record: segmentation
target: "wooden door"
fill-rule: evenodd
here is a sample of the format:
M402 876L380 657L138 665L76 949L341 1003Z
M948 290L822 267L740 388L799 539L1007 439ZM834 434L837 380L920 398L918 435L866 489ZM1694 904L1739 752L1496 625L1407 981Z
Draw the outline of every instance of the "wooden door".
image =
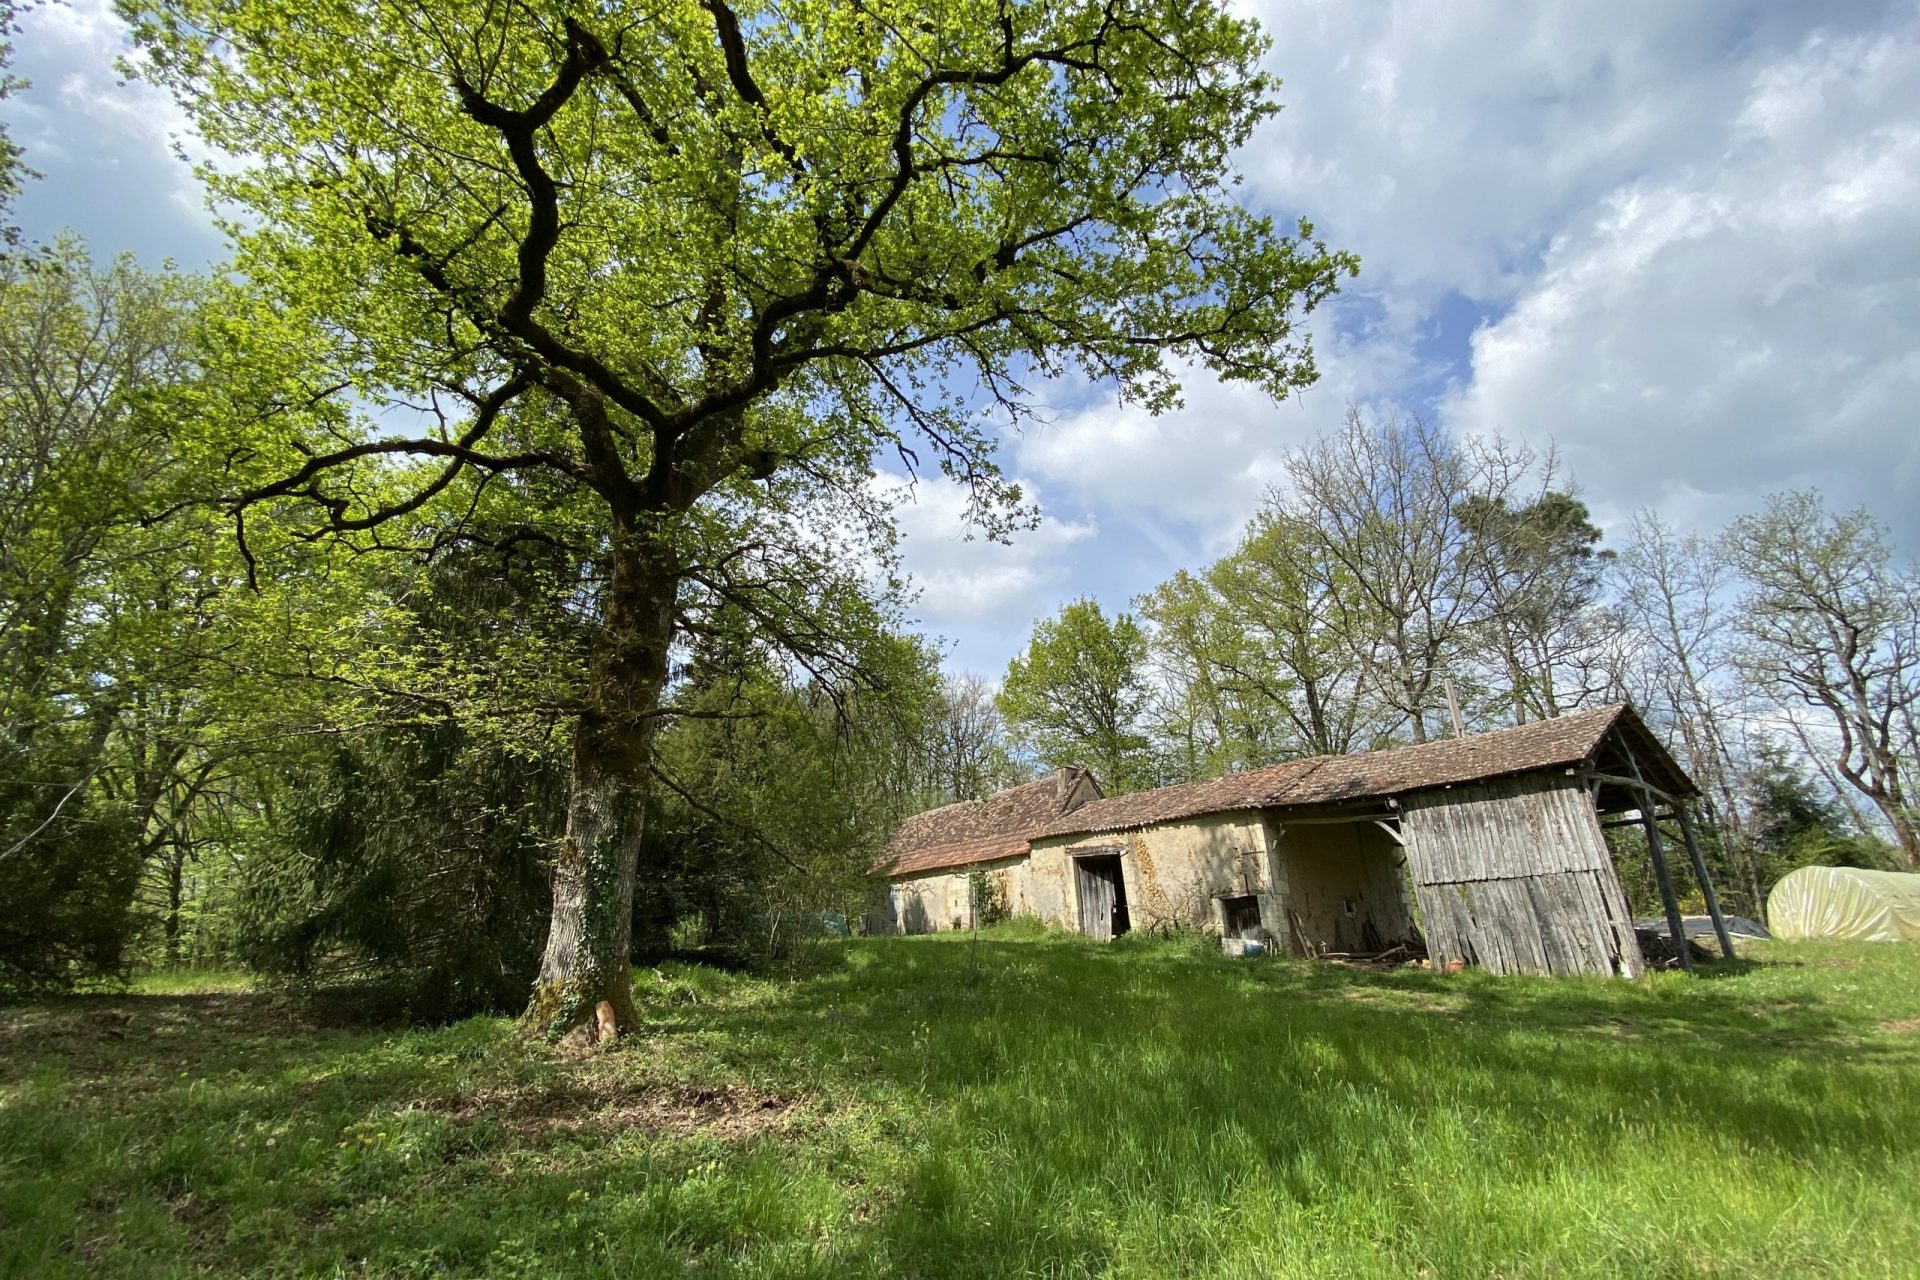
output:
M1090 937L1105 941L1128 931L1129 923L1120 856L1110 854L1075 859L1080 930Z

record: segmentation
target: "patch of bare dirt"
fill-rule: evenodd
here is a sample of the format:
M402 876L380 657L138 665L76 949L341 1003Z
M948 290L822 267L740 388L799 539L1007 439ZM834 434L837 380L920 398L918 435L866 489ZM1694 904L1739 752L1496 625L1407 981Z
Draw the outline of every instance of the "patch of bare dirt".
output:
M603 1114L603 1122L618 1127L638 1128L649 1133L705 1133L732 1141L785 1127L803 1101L798 1095L765 1092L735 1085L634 1094Z
M1879 1029L1883 1032L1893 1034L1920 1034L1920 1018L1909 1018L1885 1021L1879 1023Z
M589 1130L683 1136L702 1134L733 1142L786 1127L806 1100L801 1094L756 1090L741 1085L629 1087L602 1090L573 1083L555 1085L485 1090L462 1098L438 1100L427 1105L450 1113L458 1124L489 1120L522 1137L531 1139Z

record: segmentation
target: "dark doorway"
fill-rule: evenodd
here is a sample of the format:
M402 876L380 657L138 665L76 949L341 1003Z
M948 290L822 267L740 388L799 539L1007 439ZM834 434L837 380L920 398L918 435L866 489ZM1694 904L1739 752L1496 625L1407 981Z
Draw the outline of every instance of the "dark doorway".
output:
M1127 932L1130 927L1126 894L1120 856L1115 854L1075 858L1081 931L1091 937L1106 941Z
M1251 941L1259 941L1262 931L1262 922L1258 899L1253 896L1239 896L1221 899L1221 906L1224 938Z

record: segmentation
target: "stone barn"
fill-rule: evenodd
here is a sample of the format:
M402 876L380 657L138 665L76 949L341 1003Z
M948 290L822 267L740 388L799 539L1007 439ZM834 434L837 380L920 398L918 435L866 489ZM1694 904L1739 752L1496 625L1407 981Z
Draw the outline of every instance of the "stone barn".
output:
M916 815L904 822L874 872L886 878L885 894L867 920L869 931L913 934L969 928L974 924L973 876L986 874L1012 913L1054 919L1060 903L1030 897L1024 869L1028 854L1028 839L1064 814L1102 796L1100 788L1088 769L1071 768L981 799L951 804Z
M1669 899L1657 821L1678 818L1709 896L1686 807L1696 788L1631 708L1622 703L1481 734L1356 755L1310 758L1224 777L1107 798L1082 769L976 801L935 810L908 821L875 871L887 882L886 908L872 924L890 932L923 932L972 925L971 873L982 872L1012 912L1104 939L1134 928L1180 924L1218 934L1230 944L1255 940L1300 954L1376 954L1420 935L1435 963L1477 963L1499 972L1638 974L1643 958L1603 832L1602 815L1635 810L1646 827Z

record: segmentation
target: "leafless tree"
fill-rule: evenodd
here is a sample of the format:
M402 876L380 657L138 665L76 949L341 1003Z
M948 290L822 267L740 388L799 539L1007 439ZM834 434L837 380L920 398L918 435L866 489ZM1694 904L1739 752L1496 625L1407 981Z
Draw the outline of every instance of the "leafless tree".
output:
M1876 807L1909 862L1920 868L1920 822L1916 822L1916 705L1920 703L1920 573L1895 567L1882 527L1866 510L1830 514L1815 491L1775 494L1760 513L1737 520L1724 536L1724 550L1747 584L1734 625L1740 641L1734 656L1744 676L1782 699L1816 709L1830 721L1834 738L1829 760L1834 771Z
M1369 422L1358 408L1350 408L1344 428L1289 459L1289 487L1275 495L1273 510L1316 544L1306 562L1318 565L1327 624L1368 686L1416 741L1424 741L1447 675L1470 673L1482 656L1493 599L1477 553L1470 503L1501 512L1513 509L1536 472L1534 455L1501 443L1460 445L1441 428L1415 415Z
M1705 817L1720 834L1731 865L1750 903L1763 901L1763 887L1744 819L1739 793L1747 756L1740 732L1748 717L1734 669L1729 639L1735 575L1731 565L1713 540L1679 534L1648 509L1634 516L1627 543L1610 566L1613 592L1633 647L1620 668L1625 691L1650 719L1664 727L1702 789Z
M929 758L934 785L949 800L973 800L1019 780L1006 747L1005 726L995 702L995 691L990 681L974 672L946 675L941 682L939 708L930 729Z

